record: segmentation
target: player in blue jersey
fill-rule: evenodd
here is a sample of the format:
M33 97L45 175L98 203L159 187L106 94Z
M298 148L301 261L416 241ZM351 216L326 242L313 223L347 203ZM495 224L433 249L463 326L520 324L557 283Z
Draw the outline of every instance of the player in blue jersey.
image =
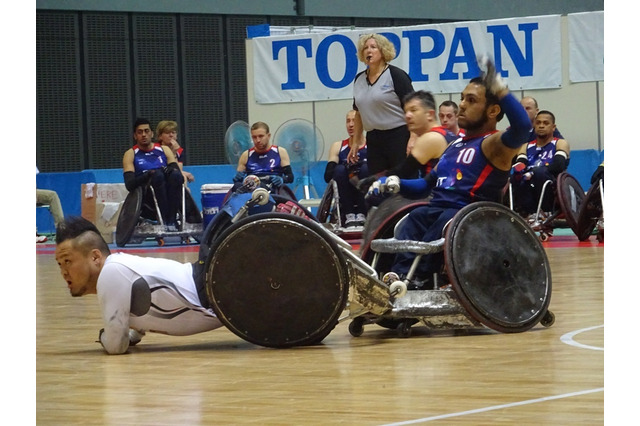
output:
M530 121L524 109L496 72L492 62L486 61L486 69L481 76L472 79L462 92L459 108L459 123L466 133L465 137L455 141L447 147L433 171L425 179L399 179L400 194L415 196L420 193L425 197L431 193L433 197L429 204L412 211L398 231L397 238L401 240L434 241L442 237L445 226L461 208L475 201L489 201L500 202L509 179L512 160L526 139L530 129ZM431 288L434 273L442 273L443 265L442 252L431 255L423 256L416 272L416 280L408 286L412 289ZM396 276L392 279L405 278L416 256L410 253L402 253L397 255L391 270ZM506 131L497 131L496 126L505 114L511 125ZM381 179L383 185L390 177Z
M365 204L364 194L356 188L358 181L369 176L367 161L367 147L365 138L358 138L359 142L355 142L355 110L350 110L346 116L346 128L349 137L341 141L336 141L331 145L324 174L324 180L328 183L333 179L337 185L341 208L341 214L343 214L346 227L363 226L365 221L367 208ZM354 143L358 143L357 160L353 162L347 160L350 153L350 148Z
M534 122L535 124L535 119L540 110L536 99L530 96L526 96L521 99L521 104L526 110L528 115L531 122L532 128L528 137L527 142L534 140L536 138L535 129ZM554 137L556 137L560 139L564 138L558 128L556 127L553 132Z
M182 186L184 182L184 178L173 153L168 147L152 143L153 135L149 120L140 118L135 121L133 134L136 145L125 152L123 159L123 173L126 189L131 191L140 186L145 186L149 184L153 187L163 220L168 229L176 228L177 215L180 210L182 198ZM146 191L145 197L151 197L151 191Z
M570 151L569 143L565 139L559 138L554 134L556 127L554 114L549 111L544 110L537 113L534 123L535 138L522 146L513 165L513 174L511 179L514 199L514 210L524 217L536 214L543 187L546 181L556 182L557 175L566 170L569 161ZM552 188L548 187L545 192L541 207L543 212L549 212L553 211L554 195Z
M222 324L211 309L204 286L204 280L198 264L181 263L168 259L141 257L123 253L112 253L95 225L81 217L68 217L56 227L56 262L72 296L77 297L96 293L103 320L103 327L98 336L98 341L108 354L123 354L140 341L147 332L152 332L176 336L190 335L220 328Z
M236 174L233 179L235 186L240 186L247 175L254 175L267 180L271 187L277 189L281 187L286 183L292 183L294 178L288 153L285 148L273 145L270 140L271 136L269 126L263 122L256 122L250 128L251 136L254 146L241 154L238 162Z

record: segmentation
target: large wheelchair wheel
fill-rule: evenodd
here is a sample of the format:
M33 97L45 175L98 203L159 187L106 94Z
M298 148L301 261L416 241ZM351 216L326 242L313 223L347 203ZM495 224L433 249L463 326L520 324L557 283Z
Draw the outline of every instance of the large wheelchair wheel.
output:
M338 217L339 211L339 198L336 197L337 191L337 186L334 180L331 180L326 187L325 191L318 207L317 212L317 218L320 223L329 223L337 226L340 222L340 218Z
M579 211L576 229L576 235L580 241L586 241L591 235L596 226L599 219L603 212L602 200L600 188L600 182L596 181L591 187L587 193Z
M345 308L348 295L348 272L342 253L331 236L317 223L294 215L279 213L260 213L246 218L230 226L214 243L206 263L206 291L211 304L220 321L237 335L245 340L262 346L278 348L316 344L323 340L336 325L339 317Z
M521 332L530 329L546 316L551 294L551 271L544 249L532 229L520 216L501 204L489 202L475 202L461 209L452 220L446 230L444 255L446 268L451 284L461 303L471 316L484 325L499 332Z
M124 247L129 241L134 232L141 214L144 191L143 187L136 187L133 191L129 192L124 201L117 221L116 227L115 238L117 246Z
M405 198L399 195L395 195L383 201L377 208L369 210L362 236L362 242L360 252L360 256L366 263L371 264L375 253L371 249L371 242L375 239L393 238L395 225L406 215L416 208L427 205L428 201L423 199L419 200ZM389 271L394 258L394 254L385 254L380 256L376 268L380 272L385 271Z
M566 172L563 172L558 175L556 184L557 200L562 212L564 215L567 223L574 233L578 236L578 220L581 206L585 197L585 192L577 180L573 176Z

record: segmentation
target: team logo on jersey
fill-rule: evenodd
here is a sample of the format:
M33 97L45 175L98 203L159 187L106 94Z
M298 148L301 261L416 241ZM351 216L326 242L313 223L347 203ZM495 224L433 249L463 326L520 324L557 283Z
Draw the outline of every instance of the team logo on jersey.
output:
M458 170L457 168L456 173L457 171L456 175L456 179L459 180L461 180L463 176L462 177L462 173L459 168Z

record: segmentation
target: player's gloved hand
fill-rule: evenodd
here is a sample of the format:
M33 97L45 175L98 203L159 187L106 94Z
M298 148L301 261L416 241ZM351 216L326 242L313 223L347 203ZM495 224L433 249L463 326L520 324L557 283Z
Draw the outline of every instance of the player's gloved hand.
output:
M382 177L375 181L369 188L367 195L368 197L381 195L384 194L394 194L400 191L400 179L396 176L390 176L388 177Z
M385 192L389 193L394 194L398 193L400 190L400 179L396 176L389 176L386 181L385 186Z
M483 73L482 78L484 84L488 89L492 93L499 97L505 95L508 90L508 86L499 73L497 73L494 63L487 55L484 55L478 59L478 65Z
M518 161L512 166L512 170L513 174L520 173L526 168L526 165L523 163Z
M528 172L524 174L522 178L526 181L530 180L533 176L533 172Z
M238 182L242 182L247 175L245 172L241 172L239 170L233 178L233 182L235 183Z
M269 179L269 181L273 187L277 188L281 187L284 183L284 181L282 177L277 175L271 175Z
M295 203L291 201L286 201L285 203L281 203L276 206L276 211L278 212L287 213L299 216L308 219L310 219L305 210L301 208Z

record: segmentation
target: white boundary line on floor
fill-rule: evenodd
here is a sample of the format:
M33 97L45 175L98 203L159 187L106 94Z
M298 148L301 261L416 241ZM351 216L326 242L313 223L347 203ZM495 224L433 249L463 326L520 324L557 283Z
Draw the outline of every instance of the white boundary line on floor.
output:
M574 340L575 336L581 333L604 327L604 325L595 326L581 329L571 332L567 333L562 336L560 340L564 343L572 346L579 347L585 349L593 350L604 351L604 348L602 347L591 346L579 343Z
M481 408L472 410L429 417L402 422L392 423L383 426L394 426L415 424L455 417L485 412L495 410L508 408L530 404L565 398L577 396L604 391L604 387L592 389L540 398L517 402Z

